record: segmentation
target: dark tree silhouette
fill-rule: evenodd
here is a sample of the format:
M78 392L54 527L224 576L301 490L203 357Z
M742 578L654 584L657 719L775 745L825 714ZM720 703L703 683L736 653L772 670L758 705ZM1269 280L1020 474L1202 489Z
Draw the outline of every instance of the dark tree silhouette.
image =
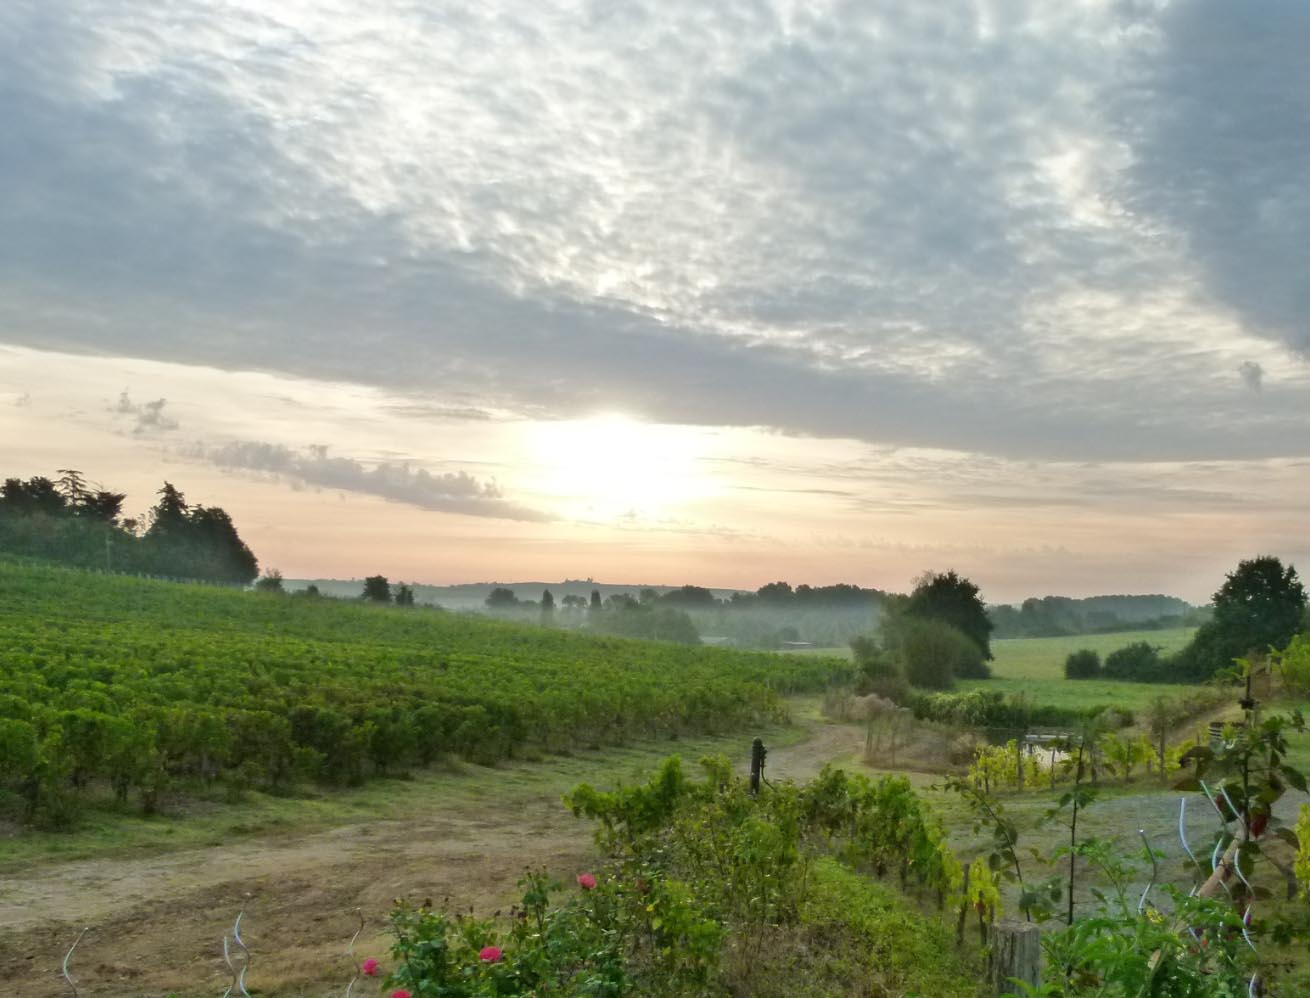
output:
M1214 611L1212 618L1199 628L1191 643L1176 656L1172 664L1175 678L1206 678L1221 670L1234 667L1234 659L1266 654L1270 648L1282 649L1301 628L1307 604L1306 592L1293 565L1284 566L1278 557L1261 556L1240 562L1213 597Z
M486 607L491 610L498 610L511 609L518 606L520 602L512 590L506 587L495 587L484 601Z
M386 604L391 602L392 597L389 583L387 578L380 575L365 578L361 599L366 601Z
M978 587L952 570L944 573L929 573L919 580L904 607L905 616L914 618L940 621L952 626L977 644L986 660L991 660L990 635L993 626L980 595Z

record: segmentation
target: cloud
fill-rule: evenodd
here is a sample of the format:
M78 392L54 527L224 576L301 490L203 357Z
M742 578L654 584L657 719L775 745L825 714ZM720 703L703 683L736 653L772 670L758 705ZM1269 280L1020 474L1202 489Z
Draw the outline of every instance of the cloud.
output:
M541 523L552 517L506 499L494 481L482 482L465 472L433 473L405 462L382 461L369 466L355 459L330 455L327 446L317 445L298 450L280 444L252 441L234 441L215 446L193 445L184 452L190 457L208 461L221 468L270 474L287 481L316 487L367 494L427 510Z
M1152 42L1134 69L1131 93L1144 93L1148 99L1122 106L1124 135L1133 147L1134 162L1127 174L1129 202L1136 212L1159 221L1180 235L1203 276L1205 291L1238 312L1252 329L1305 354L1310 348L1310 283L1305 278L1304 248L1310 240L1310 107L1304 96L1310 87L1310 7L1298 0L1268 0L1257 5L1231 4L1221 0L1193 0L1167 5L1153 24Z
M163 413L168 401L163 397L141 404L136 404L131 401L128 391L124 388L112 410L115 414L136 416L132 433L140 435L158 431L163 432L177 430L180 425L178 421Z
M1229 14L1212 4L949 3L913 5L643 2L534 10L493 2L458 8L383 1L361 19L322 5L278 5L256 13L190 0L160 10L120 0L18 1L0 14L0 83L8 139L0 151L0 337L34 345L287 372L469 400L454 409L560 419L612 408L663 421L774 427L786 432L1035 458L1159 460L1309 454L1310 371L1274 351L1300 345L1310 307L1294 264L1306 239L1304 110L1295 101L1302 18L1290 2ZM1224 389L1235 365L1279 362L1279 387L1256 412ZM1229 58L1272 38L1269 60ZM1199 143L1211 108L1219 109L1210 144Z
M1263 381L1265 374L1264 368L1258 362L1244 361L1238 369L1238 373L1246 387L1255 392L1260 392L1263 388Z

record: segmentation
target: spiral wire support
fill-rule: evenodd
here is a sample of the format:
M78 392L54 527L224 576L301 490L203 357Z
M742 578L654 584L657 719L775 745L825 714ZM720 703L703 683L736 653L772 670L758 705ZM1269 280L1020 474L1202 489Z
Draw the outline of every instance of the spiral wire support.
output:
M72 945L67 952L62 963L62 976L69 986L72 992L73 998L78 998L79 993L76 983L69 970L70 961L74 951L90 928L86 926L78 935Z
M1147 855L1151 862L1152 868L1151 877L1143 891L1139 900L1137 909L1140 915L1145 909L1149 893L1158 878L1158 866L1155 852L1151 845L1144 829L1139 829L1139 834L1146 848Z
M1186 837L1185 824L1187 797L1181 797L1180 802L1180 807L1178 825L1178 835L1183 849L1196 868L1201 869L1200 863L1190 846ZM1199 888L1199 883L1195 883L1189 893L1189 897L1194 896Z
M237 984L237 972L231 961L229 943L229 938L226 931L222 938L223 954L224 962L227 967L232 978L232 982L225 991L222 998L230 998Z
M244 913L244 906L236 918L233 929L233 939L243 952L244 960L236 983L239 990L239 994L245 998L249 998L249 993L245 985L245 979L251 963L251 954L248 948L240 936L240 926Z
M361 908L356 908L356 913L359 919L359 926L351 938L345 951L348 958L354 958L353 950L355 943L365 927L365 921ZM354 987L359 979L361 971L359 965L355 962L354 969L354 975L349 983L345 993L345 998L351 998Z

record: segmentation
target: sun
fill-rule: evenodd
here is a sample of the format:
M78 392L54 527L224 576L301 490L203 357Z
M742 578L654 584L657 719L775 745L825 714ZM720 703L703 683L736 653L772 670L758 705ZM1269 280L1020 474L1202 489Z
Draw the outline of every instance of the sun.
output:
M604 413L581 419L534 424L530 433L531 486L554 502L565 515L605 522L666 517L681 506L708 494L711 484L698 463L706 445L702 428L646 423L618 413Z

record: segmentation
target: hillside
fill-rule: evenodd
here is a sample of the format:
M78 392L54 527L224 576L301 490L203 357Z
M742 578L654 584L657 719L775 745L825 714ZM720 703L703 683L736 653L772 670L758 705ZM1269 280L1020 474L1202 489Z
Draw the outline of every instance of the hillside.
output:
M819 688L842 663L597 637L426 609L405 609L101 575L60 568L0 563L0 807L57 824L99 786L123 799L135 791L148 809L163 788L190 781L275 786L308 779L345 784L453 755L487 763L528 753L623 741L639 735L715 731L777 713L780 693Z
M567 595L589 600L592 592L598 592L603 600L614 595L629 595L635 598L644 590L649 589L661 595L678 587L670 585L621 584L569 579L555 582L479 582L442 586L419 583L410 583L417 602L437 605L452 609L483 609L487 597L497 588L509 589L521 601L539 601L544 591L549 590L558 604ZM285 579L284 586L292 592L313 584L325 595L350 598L360 596L364 581L352 579ZM727 589L710 589L716 599L728 600L739 590Z

